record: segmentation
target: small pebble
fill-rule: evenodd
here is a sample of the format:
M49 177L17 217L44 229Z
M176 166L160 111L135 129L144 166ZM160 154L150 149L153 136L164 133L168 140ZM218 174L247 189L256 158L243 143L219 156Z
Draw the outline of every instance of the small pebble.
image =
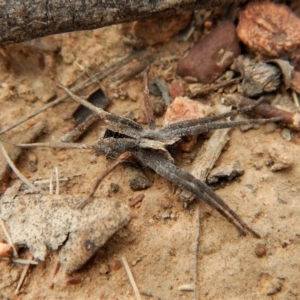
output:
M162 215L162 218L165 219L167 219L171 217L171 212L170 211L166 211L168 212L164 212Z
M256 256L258 257L262 257L266 255L266 249L265 244L261 243L259 243L256 245L255 252Z
M106 264L101 264L99 269L99 273L102 275L104 275L108 273L109 273L110 269L108 265Z
M181 291L194 291L195 289L195 288L194 284L185 284L180 286L177 288Z
M290 243L290 241L283 241L282 244L282 248L287 248Z
M139 292L143 295L144 295L148 297L153 297L153 294L151 292L147 291L143 291Z
M271 133L275 131L277 127L277 124L273 122L271 122L267 123L264 127L264 132L267 133Z
M130 185L131 189L135 191L142 190L146 189L151 186L151 182L142 172L135 177L131 179L130 180Z
M137 259L132 261L131 265L134 266L140 261L143 259L141 258L137 258Z
M273 295L280 291L282 287L282 282L279 278L271 276L270 274L266 273L262 273L260 276L260 280L261 288L262 292L266 294L267 295Z
M68 275L66 275L66 279L65 280L66 284L71 285L76 285L81 283L82 282L81 278Z
M207 179L208 183L215 183L219 181L219 179L225 178L230 181L231 180L232 180L236 177L241 175L244 173L244 169L242 168L241 167L238 161L236 161L229 164L224 164L212 170L209 175Z
M268 151L271 159L274 163L271 167L271 171L274 172L282 170L291 167L293 163L293 159L289 152L287 150L283 145L277 145L277 144L270 147L269 147Z
M120 269L122 266L122 264L120 260L114 259L116 260L113 260L109 262L109 266L112 271L116 271Z
M141 204L140 203L143 199L145 196L144 194L140 194L138 195L132 199L130 200L129 205L131 207L136 207L137 204Z
M53 80L46 77L40 77L35 80L32 85L32 88L36 97L43 102L46 103L54 97L56 96L56 86L54 81Z
M291 131L288 129L286 128L282 130L281 134L282 138L286 140L287 141L291 141L292 137Z
M180 97L185 96L185 92L186 88L183 82L178 81L174 81L169 87L169 91L170 95L173 99L177 97Z
M115 193L119 192L120 188L120 187L119 185L115 183L111 183L110 185L109 194L112 195L110 194L115 194Z

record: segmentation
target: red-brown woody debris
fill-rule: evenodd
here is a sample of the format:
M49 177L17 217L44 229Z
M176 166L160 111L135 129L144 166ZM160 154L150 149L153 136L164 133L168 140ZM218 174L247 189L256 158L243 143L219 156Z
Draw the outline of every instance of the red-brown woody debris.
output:
M295 113L291 113L291 112L280 109L271 105L267 103L263 103L253 108L251 111L265 118L274 118L278 117L282 118L281 122L285 124L295 130L299 131L300 129L300 116L299 112ZM229 103L235 107L243 107L255 104L255 100L249 99L251 98L244 97L238 94L230 94L226 99Z
M240 48L238 38L237 38L235 25L229 21L225 21L217 27L207 36L198 42L197 42L188 55L179 62L177 69L177 74L183 77L196 77L200 83L211 83L213 82L224 73L227 68L240 53Z
M273 3L256 1L257 2L250 2L244 11L240 12L239 17L239 23L237 29L237 33L240 40L248 46L252 52L268 57L277 57L289 59L295 62L300 60L300 19L285 5L277 5Z
M11 246L5 243L0 243L0 257L12 257L13 251Z

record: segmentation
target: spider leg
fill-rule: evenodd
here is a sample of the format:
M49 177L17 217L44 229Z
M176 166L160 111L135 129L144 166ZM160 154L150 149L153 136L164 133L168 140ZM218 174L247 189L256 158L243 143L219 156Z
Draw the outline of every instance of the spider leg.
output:
M158 154L154 151L140 149L137 153L136 151L135 154L142 163L144 165L148 166L163 177L169 180L175 184L180 186L188 190L194 194L199 198L215 209L231 223L233 223L243 231L245 230L251 233L254 237L260 238L260 236L245 223L225 202L204 183L197 179L192 175L185 171L179 168L162 156ZM238 222L239 226L235 224Z
M175 129L185 128L189 126L194 126L213 122L230 117L235 116L240 113L250 111L262 103L265 99L265 97L261 97L260 99L256 101L254 105L250 105L239 108L236 109L216 116L207 117L199 118L191 120L188 120L172 123L165 126L161 129L161 132L168 132Z
M96 151L94 152L100 153L108 157L115 159L119 157L121 155L126 152L133 152L134 154L134 150L137 146L137 140L128 138L122 138L118 139L110 137L111 138L103 138L98 140L97 144L92 147Z
M99 115L100 118L109 122L108 128L109 127L112 131L116 131L134 138L139 138L141 133L143 129L139 124L129 119L110 113L102 109L97 107L85 100L78 96L72 92L67 88L59 84L57 84L60 88L64 89L75 101L86 107L98 115Z
M263 124L269 122L274 122L279 121L282 119L280 118L272 118L268 119L254 119L238 121L220 122L222 123L216 122L203 124L192 126L188 126L180 128L175 128L167 132L161 130L158 133L161 139L173 139L185 136L190 135L200 134L208 131L211 130L237 127L242 125L259 124ZM192 122L194 121L193 119Z

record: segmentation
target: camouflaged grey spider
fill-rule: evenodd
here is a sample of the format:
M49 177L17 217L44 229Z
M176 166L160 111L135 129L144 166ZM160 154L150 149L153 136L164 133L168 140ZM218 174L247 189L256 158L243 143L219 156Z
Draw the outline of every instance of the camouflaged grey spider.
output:
M68 89L62 86L60 86L76 101L88 108L95 113L102 119L106 121L107 129L111 132L99 140L96 145L77 144L71 143L56 143L32 144L32 146L48 146L60 148L68 148L93 149L97 152L111 158L122 160L123 154L130 153L144 166L148 167L171 182L189 191L215 209L232 224L233 224L244 234L248 231L255 237L260 238L259 234L254 231L209 187L189 173L176 166L173 159L168 151L168 147L174 144L185 136L203 133L213 129L230 128L253 123L265 123L271 121L278 121L278 118L268 119L253 119L242 121L216 122L222 119L233 116L241 112L250 110L255 106L241 108L216 116L202 118L178 122L170 124L160 129L151 128L147 129L142 128L139 124L129 119L107 112L102 109L95 106L77 96ZM21 144L18 146L30 146Z

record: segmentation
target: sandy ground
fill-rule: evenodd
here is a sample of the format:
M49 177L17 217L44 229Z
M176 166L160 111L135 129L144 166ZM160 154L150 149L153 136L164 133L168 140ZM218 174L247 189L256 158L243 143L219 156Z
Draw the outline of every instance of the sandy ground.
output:
M17 299L134 299L134 294L123 267L118 268L118 263L122 256L127 258L139 290L144 292L143 299L194 299L193 292L179 290L180 285L194 285L195 249L198 234L197 215L197 204L200 212L200 240L198 258L198 286L197 299L300 299L299 270L300 266L299 185L300 178L299 147L300 140L297 132L292 132L292 141L286 141L282 136L283 128L262 126L258 129L243 132L238 129L232 130L229 143L219 159L216 166L238 161L245 173L237 180L225 184L216 191L251 227L261 234L262 239L256 239L249 235L241 237L234 227L216 212L201 202L195 202L185 209L182 202L176 197L174 186L150 170L141 169L154 184L143 192L145 196L140 207L133 209L138 217L111 238L92 261L73 275L81 279L78 285L70 285L65 282L65 274L61 271L53 278L57 252L49 251L46 261L30 269ZM66 85L72 84L79 78L88 78L83 70L93 73L131 52L131 47L124 44L120 25L91 32L77 32L46 40L41 44L49 50L26 46L11 46L1 52L0 124L1 129L13 123L18 119L40 107L53 97L65 93L54 85L56 81ZM95 177L113 161L87 150L57 150L46 148L34 148L24 152L17 165L21 172L32 182L36 179L48 179L54 167L59 167L60 177L70 177L69 181L61 184L61 194L88 194ZM125 116L132 115L137 121L145 121L142 94L142 77L138 76L118 85L108 79L101 84L112 102L109 111ZM73 127L72 115L78 104L68 100L47 111L4 135L5 139L16 141L29 127L43 119L47 119L47 132L38 141L54 141ZM132 167L126 164L120 166L105 178L97 192L97 197L109 197L126 202L142 192L130 190L129 181L133 175ZM170 83L176 79L175 71L177 57L181 57L194 41L178 42L174 40L157 48L157 56L149 74L158 74ZM23 266L7 262L0 262L0 299L12 299ZM268 165L270 159L270 148L291 160L291 167L273 173ZM103 123L99 122L80 140L84 142L95 142L103 128ZM188 171L191 167L190 158L192 154L185 154L179 164ZM259 258L255 252L259 243L265 244L266 254ZM112 182L120 186L118 193L110 193ZM32 254L27 250L21 250L21 256L29 258ZM54 52L56 44L62 48L60 52ZM220 95L210 95L209 100ZM32 162L37 169L30 167Z

